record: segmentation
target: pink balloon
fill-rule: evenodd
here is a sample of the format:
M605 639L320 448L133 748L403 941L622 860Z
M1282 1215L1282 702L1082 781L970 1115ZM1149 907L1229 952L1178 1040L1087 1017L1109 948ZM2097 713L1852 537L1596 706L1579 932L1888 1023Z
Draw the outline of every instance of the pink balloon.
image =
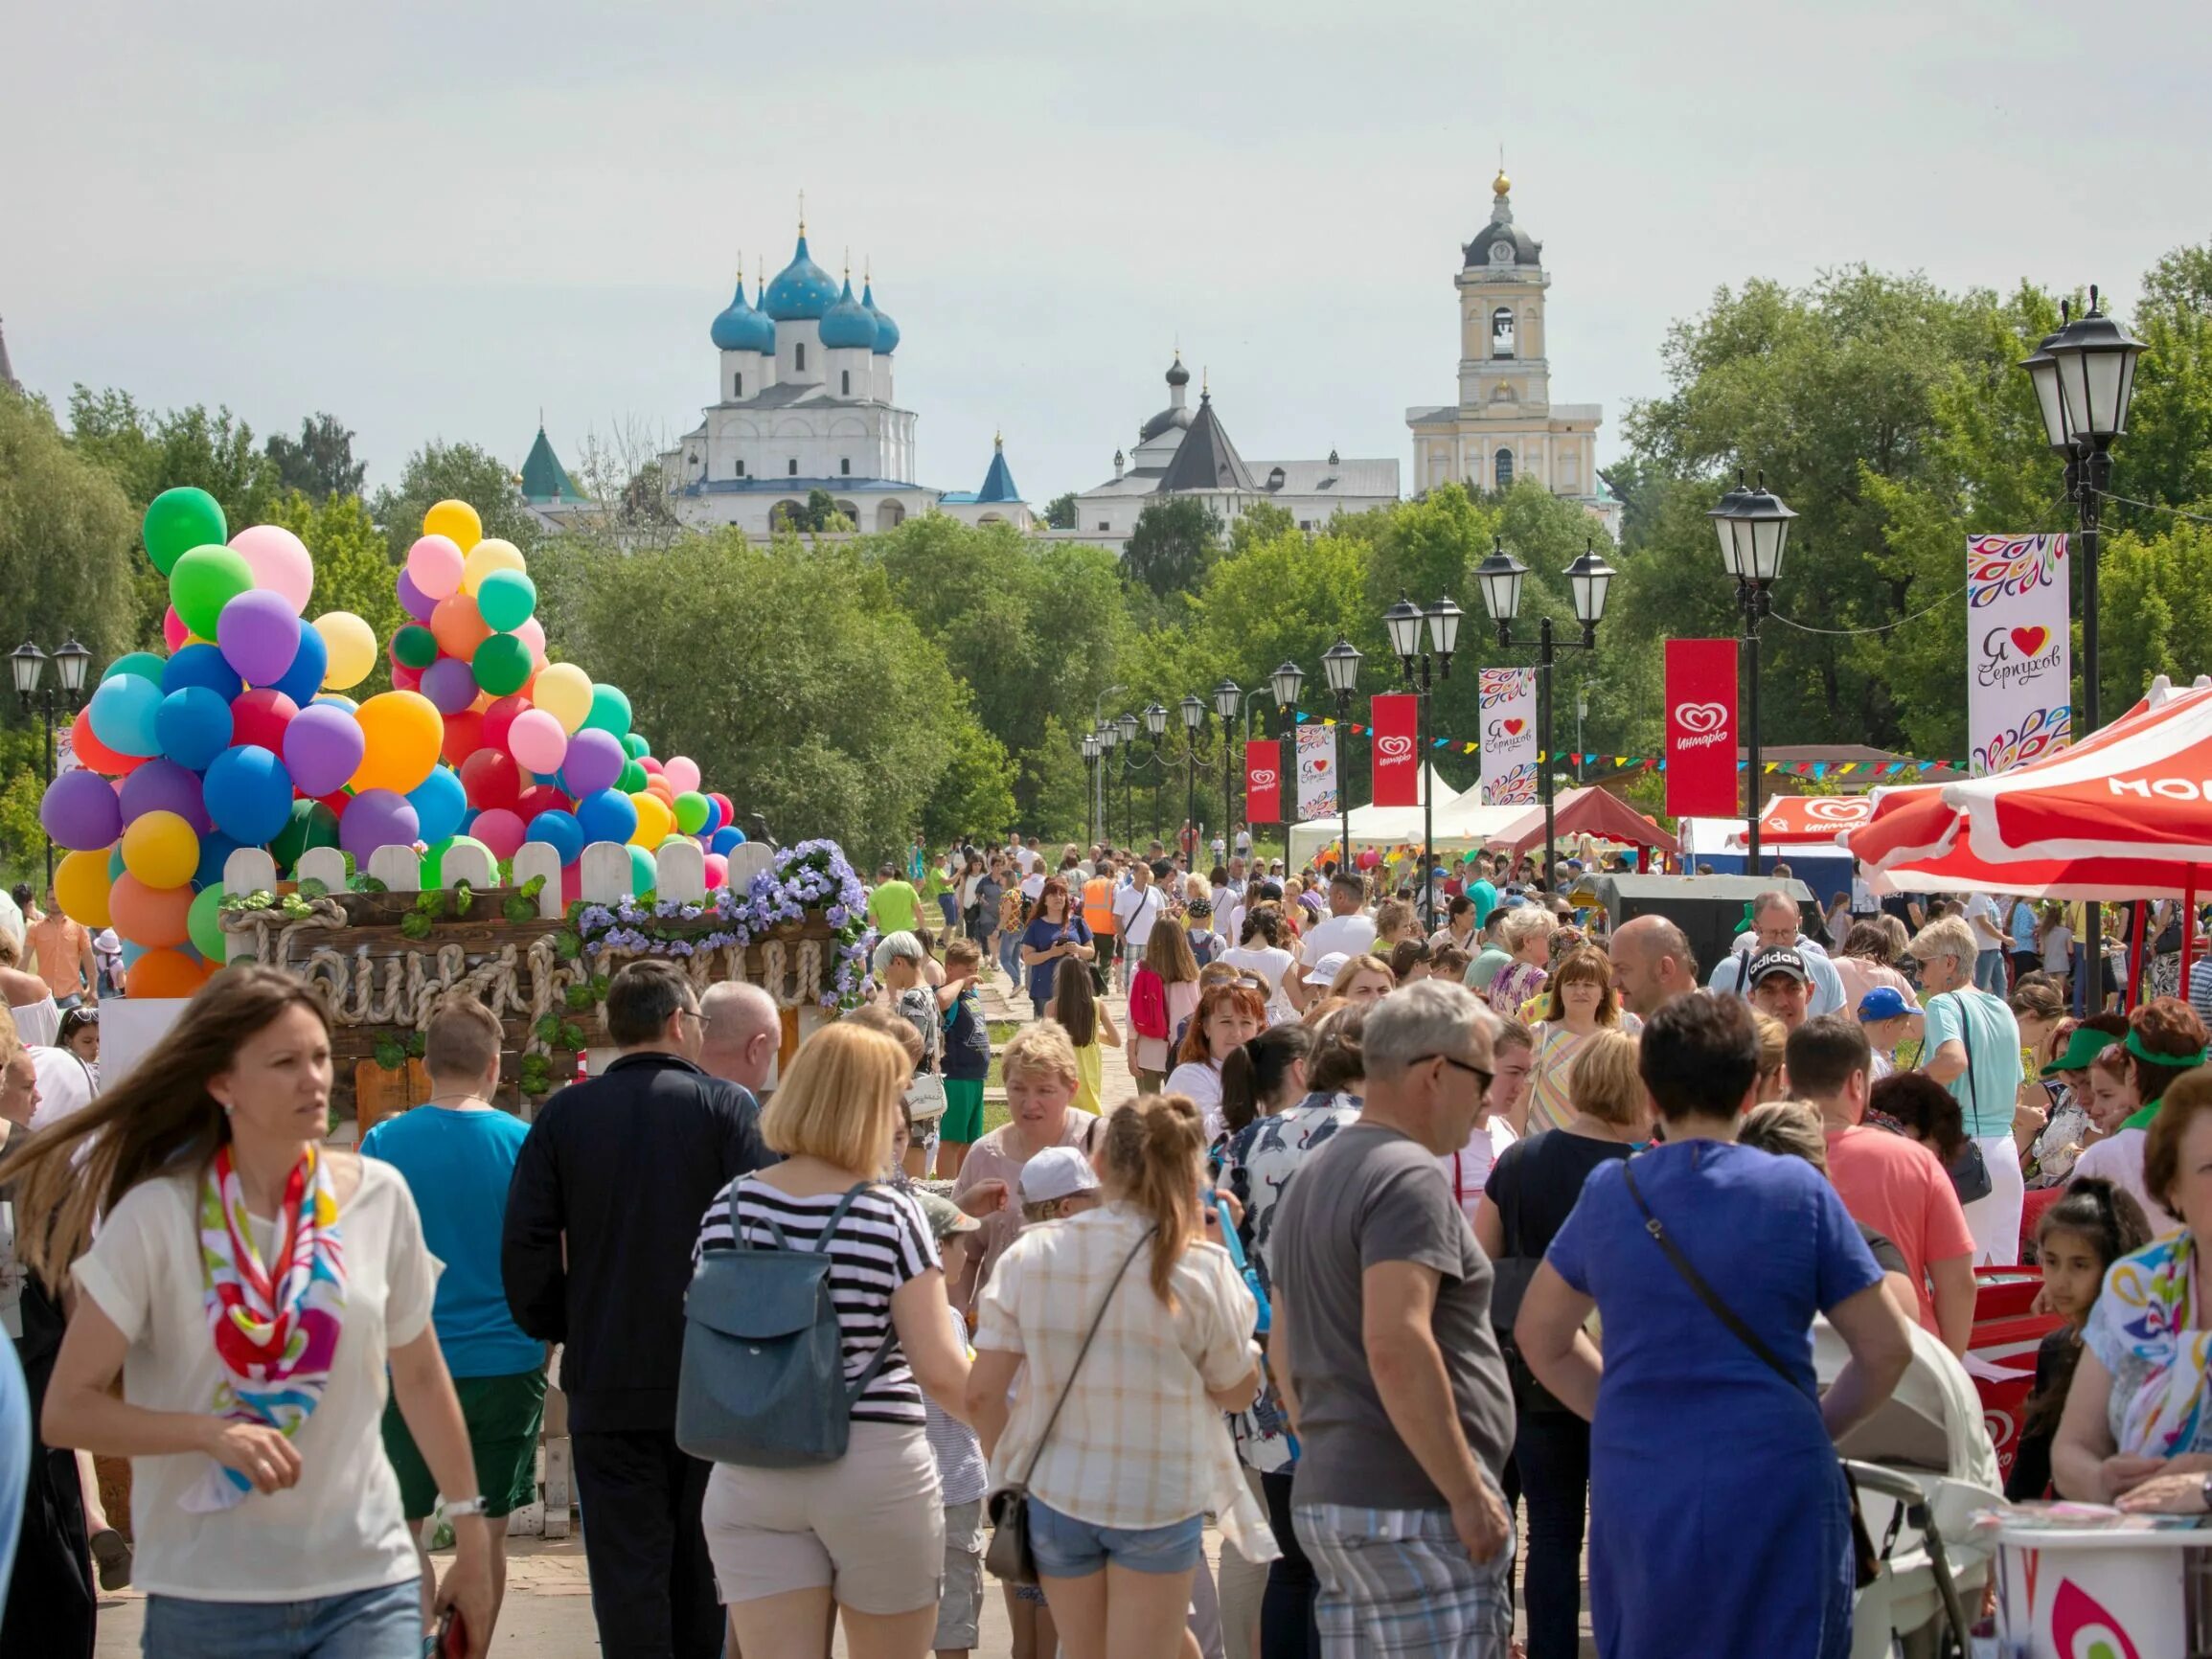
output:
M405 562L405 571L421 593L432 601L444 600L459 591L464 577L465 557L457 544L444 534L428 534L418 539L411 548Z
M296 616L303 614L311 598L314 572L311 556L298 535L282 526L263 524L240 531L230 542L231 548L244 558L254 576L256 587L279 594Z
M546 664L546 634L542 624L533 615L513 632L529 647L534 666L542 667Z
M517 716L508 731L508 749L517 762L538 775L550 775L558 771L565 756L568 739L559 720L544 711L533 708Z
M172 654L183 648L191 638L190 630L178 616L173 607L170 606L165 611L163 625L165 641Z
M705 885L710 892L723 887L727 881L727 858L724 854L709 852L704 856Z
M698 791L701 782L701 772L696 761L686 757L678 756L667 761L662 774L677 794Z
M497 859L510 859L513 857L525 840L526 823L514 812L506 808L491 808L478 813L467 832L490 848Z

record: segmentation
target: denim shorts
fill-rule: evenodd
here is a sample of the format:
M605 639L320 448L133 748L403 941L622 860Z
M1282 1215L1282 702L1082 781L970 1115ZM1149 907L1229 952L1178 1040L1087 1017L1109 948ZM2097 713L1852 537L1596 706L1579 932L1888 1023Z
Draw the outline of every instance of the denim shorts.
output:
M1169 1575L1192 1571L1202 1557L1203 1515L1194 1515L1180 1522L1146 1529L1120 1529L1102 1527L1063 1514L1032 1495L1028 1499L1031 1541L1039 1573L1047 1577L1068 1579L1087 1577L1111 1565L1145 1574Z
M423 1648L419 1577L394 1585L294 1602L253 1602L204 1601L156 1594L148 1596L142 1632L142 1651L151 1659L418 1659Z

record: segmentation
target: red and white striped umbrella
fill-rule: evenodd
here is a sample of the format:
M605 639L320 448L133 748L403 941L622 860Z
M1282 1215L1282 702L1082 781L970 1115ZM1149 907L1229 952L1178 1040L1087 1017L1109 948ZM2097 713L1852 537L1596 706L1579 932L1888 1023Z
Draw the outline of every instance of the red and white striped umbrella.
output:
M1873 812L1873 799L1862 795L1836 796L1777 796L1767 802L1760 817L1761 845L1840 845L1840 835L1868 822Z

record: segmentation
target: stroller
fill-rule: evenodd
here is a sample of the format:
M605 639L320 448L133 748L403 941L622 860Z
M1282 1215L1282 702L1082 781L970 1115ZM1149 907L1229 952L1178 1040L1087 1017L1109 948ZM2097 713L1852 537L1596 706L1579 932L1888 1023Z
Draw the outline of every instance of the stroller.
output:
M1973 1381L1938 1337L1912 1325L1913 1360L1887 1403L1837 1443L1881 1565L1879 1577L1857 1594L1852 1659L1942 1659L1970 1654L1970 1628L1990 1573L1995 1545L1973 1534L1973 1513L2002 1499L2002 1481ZM1849 1357L1843 1342L1824 1319L1814 1321L1814 1365L1823 1389L1832 1382Z

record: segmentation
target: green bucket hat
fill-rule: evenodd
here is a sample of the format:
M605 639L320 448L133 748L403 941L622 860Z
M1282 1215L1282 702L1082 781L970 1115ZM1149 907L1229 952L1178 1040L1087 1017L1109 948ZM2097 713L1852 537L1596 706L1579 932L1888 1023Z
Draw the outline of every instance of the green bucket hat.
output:
M2070 1034L2066 1048L2053 1062L2042 1067L2040 1075L2048 1078L2067 1071L2085 1071L2109 1047L2119 1045L2125 1040L2109 1033L2087 1027L2077 1027Z

